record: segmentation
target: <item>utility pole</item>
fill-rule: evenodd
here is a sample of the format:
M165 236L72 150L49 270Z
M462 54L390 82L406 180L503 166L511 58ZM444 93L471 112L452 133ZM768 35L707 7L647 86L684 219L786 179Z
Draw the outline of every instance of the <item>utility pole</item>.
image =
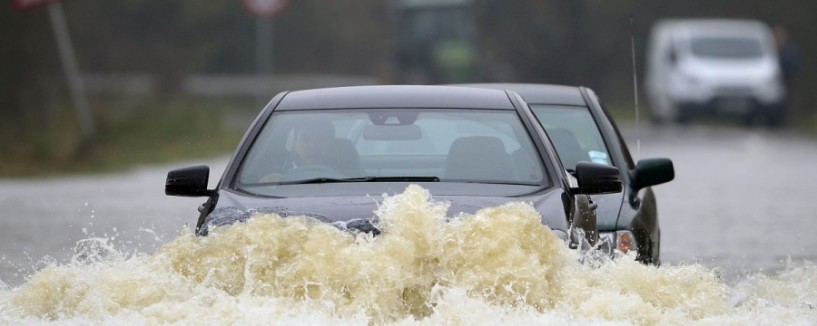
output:
M95 131L93 119L89 107L88 102L85 96L83 83L68 30L68 28L60 0L11 0L11 6L14 10L21 11L31 10L43 7L47 7L50 20L55 36L60 60L66 77L71 99L82 134L82 139L80 151L84 150L92 143Z
M67 80L70 92L71 100L74 107L82 134L82 142L81 149L84 149L92 143L95 130L92 116L90 112L88 102L84 92L84 87L65 19L61 3L55 2L47 5L48 11L55 36L61 61Z

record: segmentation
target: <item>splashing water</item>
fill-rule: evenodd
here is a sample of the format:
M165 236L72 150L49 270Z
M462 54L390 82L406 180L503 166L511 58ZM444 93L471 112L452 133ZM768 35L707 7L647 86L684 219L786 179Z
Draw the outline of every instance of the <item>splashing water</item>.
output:
M94 323L119 324L271 324L551 324L654 325L793 324L812 325L817 323L817 269L813 264L790 269L775 276L755 275L731 287L719 280L716 272L699 265L653 267L641 265L628 255L595 268L580 264L579 253L569 250L541 221L539 213L526 203L512 203L480 210L476 214L448 217L447 204L433 201L428 191L412 185L401 194L386 198L377 212L382 232L378 237L350 233L306 217L257 216L244 223L214 229L208 237L196 237L189 229L153 254L120 255L103 241L90 239L81 244L83 257L65 265L49 265L18 288L0 287L0 324L83 324Z

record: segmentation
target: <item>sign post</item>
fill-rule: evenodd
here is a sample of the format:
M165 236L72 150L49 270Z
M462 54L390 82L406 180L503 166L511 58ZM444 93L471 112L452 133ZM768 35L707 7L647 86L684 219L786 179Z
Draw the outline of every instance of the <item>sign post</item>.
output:
M243 0L244 5L252 14L256 16L256 59L257 75L261 81L272 75L273 61L273 22L272 18L283 10L287 4L287 0ZM261 106L268 99L263 88L259 88L256 97L257 106Z
M61 60L67 79L73 105L75 109L82 135L82 142L81 149L83 149L91 143L94 133L94 126L87 99L84 92L84 86L78 66L62 8L61 3L55 2L48 6L48 11L57 41Z
M273 58L273 22L271 18L256 18L256 60L257 76L260 77L259 80L264 80L263 84L266 85L266 79L272 74ZM268 100L265 95L265 89L259 87L259 88L256 94L256 106L260 107L260 106L264 105L265 100Z
M59 0L12 0L12 7L17 10L27 10L47 6L50 20L56 38L59 55L68 84L71 98L82 134L82 139L81 150L84 150L91 142L95 132L92 116L89 110L88 102L85 96L83 83L68 30L61 4Z

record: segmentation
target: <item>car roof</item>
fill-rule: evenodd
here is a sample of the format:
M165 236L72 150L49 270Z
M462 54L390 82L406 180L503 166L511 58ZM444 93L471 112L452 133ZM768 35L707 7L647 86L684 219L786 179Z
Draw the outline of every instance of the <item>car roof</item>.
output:
M753 35L760 33L764 33L768 32L768 26L764 23L760 21L747 19L702 18L697 19L665 19L658 22L657 26L686 31L694 33L715 34L730 34Z
M481 89L461 87L445 86L399 85L375 85L371 86L356 86L316 89L292 91L286 94L276 108L276 110L336 109L347 108L463 108L486 109L504 109L513 110L514 107L505 91L494 89Z
M551 104L564 105L587 106L579 88L580 87L563 85L541 84L515 83L478 83L474 84L463 84L459 86L495 89L511 90L516 92L529 104Z

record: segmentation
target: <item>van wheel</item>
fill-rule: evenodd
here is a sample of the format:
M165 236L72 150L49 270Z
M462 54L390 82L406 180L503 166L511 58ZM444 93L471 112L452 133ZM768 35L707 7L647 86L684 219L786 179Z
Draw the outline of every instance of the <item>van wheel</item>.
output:
M650 122L658 126L670 123L675 122L675 117L678 110L676 106L670 101L666 99L656 98L648 98L648 107L647 111Z
M690 113L691 111L685 107L685 104L669 103L666 117L668 121L678 124L687 124L690 120L691 116Z
M772 128L778 128L783 127L784 123L784 119L782 117L776 116L774 117L769 117L767 120L767 125Z
M741 122L743 126L747 127L751 127L754 126L757 115L753 112L751 112L744 115Z
M673 121L679 124L686 124L690 122L691 118L691 114L685 110L679 108L675 108L674 111L673 117Z
M777 109L767 110L765 116L767 125L772 128L777 128L781 127L785 124L786 118L786 112L785 108L775 108Z
M648 116L649 120L653 125L660 126L665 124L666 123L665 119L661 117L652 110L648 110Z

